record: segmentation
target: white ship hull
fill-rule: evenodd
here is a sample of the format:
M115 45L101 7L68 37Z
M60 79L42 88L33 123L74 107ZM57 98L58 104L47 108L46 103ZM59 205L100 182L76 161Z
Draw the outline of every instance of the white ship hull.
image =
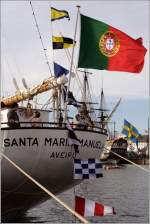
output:
M2 149L4 154L30 175L55 194L59 193L80 182L75 182L73 178L74 160L75 154L73 146L69 146L67 138L68 130L64 128L33 128L27 127L16 129L10 129L6 127L2 129ZM30 208L48 199L48 195L43 192L33 183L22 174L6 160L3 158L1 162L2 208L2 221L6 222L11 218L12 220L25 212ZM79 152L76 156L76 158L100 158L100 154L102 151L107 137L106 133L101 133L97 131L83 130L74 130L81 142L81 146L79 146Z

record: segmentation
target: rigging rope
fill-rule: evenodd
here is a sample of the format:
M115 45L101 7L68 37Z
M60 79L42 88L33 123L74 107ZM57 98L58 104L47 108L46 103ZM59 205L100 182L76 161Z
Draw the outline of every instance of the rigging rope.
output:
M34 11L31 1L30 0L30 4L33 15L36 25L39 36L39 38L40 38L44 53L46 61L46 63L48 66L51 77L52 75L52 74L48 59L46 52L46 50L44 46L44 45L40 31L37 21Z
M77 71L73 62L73 67L76 75L77 77L77 81L79 85L79 87L82 93L83 93L83 89L82 84ZM67 57L68 61L71 62L71 57L70 53L68 49L64 49Z
M46 104L45 102L43 106L42 104L41 110L45 108L46 110L47 108L50 103L51 103L53 99L52 100L53 96L51 96L46 102Z
M53 23L51 18L50 21L51 27L50 25L51 31L51 46L52 50L51 48L52 54L52 61L54 65L54 56L53 43L52 39L53 37ZM51 13L51 3L49 0L48 5L48 7Z
M89 222L85 219L71 208L57 197L41 184L28 174L15 163L11 160L5 155L2 153L0 154L10 163L18 170L23 174L36 185L49 195L51 197L55 200L70 212L77 217L80 221L84 223L88 223Z
M119 157L123 159L136 166L139 168L144 170L144 171L149 173L149 170L146 169L139 165L135 163L130 160L127 159L112 151L110 151L110 152ZM103 148L108 149L106 147Z

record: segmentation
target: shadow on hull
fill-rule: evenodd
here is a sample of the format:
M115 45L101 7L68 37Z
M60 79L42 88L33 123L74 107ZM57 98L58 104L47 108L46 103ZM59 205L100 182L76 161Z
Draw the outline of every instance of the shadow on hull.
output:
M41 192L38 188L38 187L31 183L27 183L31 186L29 188L33 190L29 192L22 192L21 188L26 189L27 188L28 188L27 184L24 185L19 189L17 191L9 193L10 192L2 192L1 213L1 222L4 223L13 223L18 221L19 224L21 217L24 217L23 219L25 218L25 214L28 210L47 200L51 199L51 197L49 196L41 190ZM80 183L82 181L74 181L74 182L67 180L69 181L65 181L64 179L64 183L59 187L61 188L56 190L50 189L49 190L55 195L60 193ZM7 201L10 203L5 203Z

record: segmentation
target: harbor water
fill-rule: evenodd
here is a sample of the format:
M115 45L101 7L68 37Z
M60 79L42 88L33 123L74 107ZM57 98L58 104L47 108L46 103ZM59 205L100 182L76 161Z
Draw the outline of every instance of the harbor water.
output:
M69 190L58 195L59 198L71 207L74 208L74 194L81 196L86 198L115 208L116 214L112 216L94 217L86 217L87 220L92 223L149 223L149 173L139 168L132 165L128 165L123 169L103 170L104 177L92 180L86 180L76 187ZM60 205L52 199L43 203L32 209L27 212L25 217L19 219L18 223L69 223L80 222L65 209ZM148 170L150 166L142 166Z

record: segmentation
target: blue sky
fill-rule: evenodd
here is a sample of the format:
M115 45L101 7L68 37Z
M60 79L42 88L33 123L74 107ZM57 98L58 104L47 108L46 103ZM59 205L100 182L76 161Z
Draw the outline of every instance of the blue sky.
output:
M82 14L86 15L109 24L114 27L119 29L136 39L142 37L144 46L149 50L149 1L144 1L134 0L128 1L124 0L100 1L32 1L38 23L43 39L44 45L47 50L48 57L50 62L51 68L53 68L53 60L60 64L68 69L70 68L70 64L68 61L64 52L60 50L55 52L55 56L52 52L51 39L51 34L57 35L61 32L65 36L73 39L76 15L76 4L81 6L80 10ZM50 75L46 64L38 34L35 25L29 1L1 1L1 54L2 56L1 61L2 67L1 84L2 94L9 94L15 91L12 81L13 76L17 79L20 89L22 86L21 78L25 77L29 87L38 84ZM109 108L122 96L122 101L112 120L116 120L117 129L120 131L125 118L134 125L142 132L147 128L149 101L149 52L146 53L144 68L140 74L134 74L123 72L113 72L94 70L89 70L94 74L89 79L92 89L93 96L99 96L102 84L104 89ZM71 20L64 19L60 21L56 21L51 24L50 19L50 5L60 10L66 10L70 13ZM79 32L80 28L80 24L78 24L77 35L77 46L75 50L75 55L74 62L77 63L80 38ZM75 96L79 99L78 88L74 86L75 81L71 81L71 87L76 91ZM82 79L82 74L79 75Z
M111 120L116 122L116 130L120 132L122 131L122 128L124 120L125 119L138 129L141 134L145 132L145 130L148 130L149 109L149 99L122 99L122 101L116 112L112 118L113 119ZM114 100L113 98L112 101L110 100L109 102L113 102Z

